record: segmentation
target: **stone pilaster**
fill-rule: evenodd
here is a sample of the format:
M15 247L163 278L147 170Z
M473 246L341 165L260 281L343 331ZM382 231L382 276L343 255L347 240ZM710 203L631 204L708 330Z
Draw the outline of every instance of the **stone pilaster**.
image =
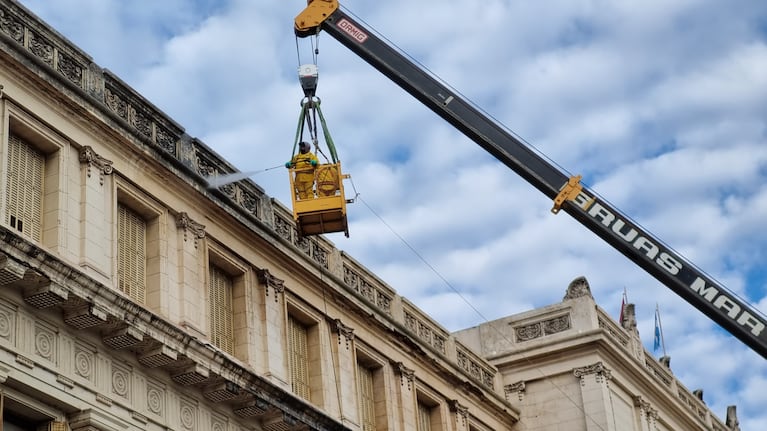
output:
M448 403L452 418L455 431L465 431L469 430L469 423L468 419L469 415L469 411L468 407L463 405L457 400L450 400Z
M580 380L581 391L583 402L583 413L585 417L586 427L586 431L616 431L613 421L607 419L615 416L610 401L610 389L607 382L612 378L610 370L606 368L602 362L598 362L590 365L573 369L574 376Z
M191 219L186 212L181 212L176 217L176 224L178 231L177 251L180 300L180 319L184 326L198 335L204 335L204 325L203 316L206 315L205 310L201 308L205 302L204 298L205 274L204 269L203 254L199 247L199 240L205 237L205 227Z
M415 374L413 369L408 368L401 362L394 363L395 372L399 374L399 385L395 385L395 392L402 420L401 429L408 430L417 429L417 425L415 422L417 416L415 410L417 402L416 393L414 385Z
M358 413L356 397L357 387L355 377L356 367L353 344L354 337L353 328L342 323L338 318L329 323L331 328L335 335L336 341L331 347L332 353L336 358L334 365L336 368L334 374L341 404L340 408L341 418L344 423L348 425L352 424L357 425L361 422Z
M261 309L259 314L261 319L258 329L259 338L262 342L258 349L264 375L271 379L274 383L280 385L289 390L285 353L286 349L285 342L287 331L284 312L284 280L278 278L271 274L268 269L260 269L255 272L263 293L256 294L257 302Z
M112 253L111 242L111 220L106 217L107 208L111 208L111 188L104 186L105 177L113 172L112 162L100 156L88 145L80 149L79 158L82 168L80 199L80 253L81 265L95 270L106 277L110 274ZM94 171L98 174L93 176Z

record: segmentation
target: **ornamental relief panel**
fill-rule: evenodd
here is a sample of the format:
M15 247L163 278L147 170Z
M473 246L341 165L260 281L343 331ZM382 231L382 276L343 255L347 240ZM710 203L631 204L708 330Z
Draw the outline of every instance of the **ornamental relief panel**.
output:
M179 414L180 422L183 429L192 431L197 429L198 418L197 417L198 408L196 404L192 401L183 397L181 400Z
M15 344L16 322L16 311L10 307L0 302L0 343L7 344L12 346Z
M537 338L565 331L571 328L571 322L569 313L564 315L544 320L528 324L514 327L514 332L517 342L528 341Z
M74 374L94 384L95 380L95 356L94 351L78 343L75 346L73 369L74 369Z
M165 402L166 396L164 387L158 384L148 381L147 382L147 389L146 398L147 404L146 408L149 413L162 418L165 414Z
M54 364L57 364L57 335L52 328L48 327L48 325L44 325L40 322L36 322L34 332L34 351L36 355Z
M112 361L112 373L111 380L112 394L117 396L127 401L131 399L131 372L129 368L120 365Z

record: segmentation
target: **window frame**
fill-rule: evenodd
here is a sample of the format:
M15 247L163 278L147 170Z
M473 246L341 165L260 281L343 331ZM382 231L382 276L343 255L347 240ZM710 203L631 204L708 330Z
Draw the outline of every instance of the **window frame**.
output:
M145 271L144 302L139 304L155 311L160 311L162 304L162 285L167 282L162 256L167 252L167 239L162 235L166 230L167 210L153 199L123 178L115 175L115 198L113 206L113 264L113 288L135 300L135 298L122 291L119 287L119 257L118 207L121 205L129 209L145 220L146 226L145 248L146 254Z
M211 303L211 266L214 266L228 276L231 282L230 288L231 306L231 351L222 348L222 350L244 361L248 361L248 338L249 306L254 301L248 300L250 287L252 283L252 268L243 260L238 257L230 250L206 236L205 245L205 266L204 270L205 276L205 288L204 309L210 311ZM210 314L205 325L207 333L212 343L212 325Z
M11 227L7 215L9 210L8 193L7 189L8 185L10 136L15 135L43 156L43 170L39 220L40 230L39 238L20 233L22 237L39 244L46 248L59 252L64 242L64 225L61 220L66 220L63 213L66 181L66 151L69 147L68 140L19 106L4 99L3 126L4 138L0 148L3 154L1 167L5 173L0 180L2 186L0 194L0 202L2 206L2 224L14 231L18 230Z
M304 399L318 406L323 406L324 400L323 388L325 383L322 381L324 379L321 340L321 331L327 330L322 325L323 320L319 315L302 306L296 300L288 300L286 303L285 328L285 366L288 372L288 380L291 385L292 391L293 377L290 363L291 357L289 332L290 318L306 327L307 351L307 380L309 391L309 397Z

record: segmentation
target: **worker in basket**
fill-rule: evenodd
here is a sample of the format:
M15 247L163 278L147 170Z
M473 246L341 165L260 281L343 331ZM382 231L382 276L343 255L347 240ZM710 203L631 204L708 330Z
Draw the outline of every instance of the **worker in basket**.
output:
M311 147L308 142L302 141L299 145L299 153L293 156L291 160L285 164L286 168L293 168L295 171L295 192L300 200L306 200L314 197L313 187L314 189L315 168L319 163L317 156L310 151Z

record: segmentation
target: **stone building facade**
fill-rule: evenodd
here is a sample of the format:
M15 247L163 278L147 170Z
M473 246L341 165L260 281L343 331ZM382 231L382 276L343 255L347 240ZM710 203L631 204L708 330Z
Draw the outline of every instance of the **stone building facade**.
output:
M0 0L0 343L0 405L4 430L89 431L158 430L221 431L268 430L410 430L457 431L595 429L728 429L666 370L645 353L631 331L618 326L585 296L511 318L502 337L474 339L471 335L498 326L497 321L453 335L324 237L298 238L290 211L248 179L211 190L205 178L235 173L236 169L149 102L14 0ZM549 390L543 381L555 382L568 396ZM615 418L638 424L635 428L616 426ZM571 429L560 425L577 417L581 424ZM605 407L608 394L619 407Z
M504 397L502 383L496 369L460 343L435 322L323 237L298 238L290 211L249 180L209 190L205 177L235 173L235 168L142 97L13 0L1 0L0 5L0 267L0 375L4 429L93 431L148 430L411 430L510 430L520 414Z
M657 360L644 349L636 327L634 304L627 304L624 310L623 322L617 323L595 303L586 279L580 276L571 283L562 302L527 312L493 321L454 333L455 337L497 367L502 377L506 397L520 412L520 421L514 429L528 431L560 430L577 431L671 431L679 430L739 431L734 405L729 408L724 423L703 403L701 390L689 391L672 373L668 356Z

